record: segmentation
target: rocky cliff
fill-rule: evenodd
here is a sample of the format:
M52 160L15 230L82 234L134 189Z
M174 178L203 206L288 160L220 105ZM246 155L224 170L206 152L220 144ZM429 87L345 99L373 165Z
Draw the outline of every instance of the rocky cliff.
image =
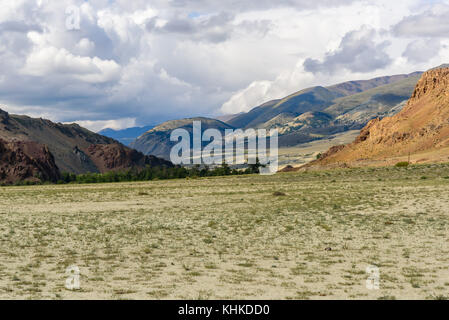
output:
M35 142L47 146L50 153L54 156L54 160L61 172L67 172L79 174L90 172L101 173L112 170L117 170L128 169L132 167L142 168L147 165L164 165L169 166L171 163L152 157L146 157L142 154L119 143L115 140L90 131L75 124L69 124L55 123L49 120L32 118L20 115L11 115L4 111L0 110L0 139L7 141L24 141Z
M143 168L148 165L154 167L154 166L163 167L161 166L170 167L174 166L171 162L152 156L147 156L142 153L119 144L115 143L116 144L98 145L91 145L87 150L87 154L99 170L102 173L110 171L117 171L132 168Z
M0 184L11 184L20 181L38 182L45 181L49 181L56 182L60 177L60 173L53 156L45 145L42 145L35 142L25 141L14 141L8 142L0 139Z
M376 160L386 161L392 158L397 158L410 155L424 155L430 160L448 161L449 153L449 68L440 68L427 71L418 82L412 96L402 110L396 116L372 120L362 130L358 138L351 144L335 148L322 156L320 160L313 163L323 165L339 163L353 164ZM438 159L431 155L438 154Z

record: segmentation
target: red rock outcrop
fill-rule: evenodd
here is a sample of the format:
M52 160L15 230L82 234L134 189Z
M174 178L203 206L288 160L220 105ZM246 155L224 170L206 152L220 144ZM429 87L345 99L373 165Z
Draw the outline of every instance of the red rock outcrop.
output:
M0 140L0 184L12 184L21 181L39 182L46 181L56 182L60 177L60 173L53 156L45 145L42 145L35 142L25 141L13 141L7 142L1 139Z
M171 162L152 156L147 156L142 153L127 147L121 144L116 143L114 144L100 144L92 145L87 149L86 153L102 174L109 171L118 171L131 168L143 168L148 165L151 166L157 166L174 167Z
M357 139L351 144L331 150L325 154L318 160L311 164L326 165L338 163L358 163L375 160L387 161L387 159L416 154L437 152L441 158L442 150L448 149L448 153L445 157L446 161L449 154L449 68L432 69L425 73L419 81L412 96L403 110L393 117L387 117L381 120L377 119L370 121L362 131Z
M154 166L173 166L170 162L150 156L146 157L141 153L124 146L120 144L115 140L90 131L75 124L68 124L54 123L48 120L32 118L25 116L8 114L7 112L0 109L0 139L7 142L22 141L34 142L46 146L53 156L56 164L61 172L66 172L80 174L91 172L94 173L104 173L108 171L126 170L135 167L138 169L147 165Z

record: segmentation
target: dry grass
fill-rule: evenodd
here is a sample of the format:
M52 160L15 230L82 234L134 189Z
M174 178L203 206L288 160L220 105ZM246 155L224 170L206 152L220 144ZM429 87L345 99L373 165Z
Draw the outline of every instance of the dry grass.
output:
M360 130L353 130L333 135L327 138L306 143L291 147L283 147L279 148L279 165L281 169L287 165L295 167L303 165L313 160L315 160L318 154L326 152L332 146L351 143L355 140L360 133Z
M18 187L0 188L0 298L71 299L226 299L231 298L254 299L419 299L443 299L449 295L449 165L426 165L407 168L356 169L280 174L271 177L251 176L113 184ZM65 268L75 264L81 269L81 288L78 292L65 289ZM365 269L368 265L379 265L381 276L381 290L367 290Z

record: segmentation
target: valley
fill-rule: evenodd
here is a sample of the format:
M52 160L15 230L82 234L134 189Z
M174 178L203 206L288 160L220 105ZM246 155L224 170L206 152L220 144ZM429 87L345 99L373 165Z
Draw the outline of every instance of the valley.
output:
M170 131L179 128L186 129L192 132L192 121L201 120L204 125L204 130L210 128L217 129L223 133L225 129L276 129L279 133L279 142L280 152L288 152L291 148L298 149L301 145L313 142L324 145L337 134L344 134L354 130L359 130L365 126L367 122L378 117L392 116L399 112L411 95L422 72L412 72L414 73L381 77L368 80L349 81L326 87L319 86L303 89L283 98L267 102L250 110L249 112L220 117L221 120L206 118L194 118L173 120L162 123L136 138L129 146L145 154L157 156L168 160L170 150L174 143L170 141ZM303 163L302 157L289 164ZM304 149L301 154L308 151Z
M60 185L17 187L0 187L0 298L15 299L447 299L449 284L448 208L449 204L449 164L396 167L325 170L276 174L268 177L260 175L146 182L86 185ZM66 268L74 264L80 269L80 289L72 291L65 288ZM366 268L372 264L380 268L380 290L368 290L365 284L367 277Z
M398 1L362 0L206 1L192 0L142 1L20 0L3 4L0 16L0 272L0 300L143 300L151 318L160 313L171 319L288 318L305 310L303 300L449 300L449 0L410 0ZM122 305L112 314L131 314ZM342 316L348 316L348 308L342 304Z
M360 132L359 130L351 130L346 132L340 133L321 139L306 143L305 143L290 147L279 147L279 164L280 170L287 166L298 167L316 159L318 155L323 153L333 146L351 143L356 139Z

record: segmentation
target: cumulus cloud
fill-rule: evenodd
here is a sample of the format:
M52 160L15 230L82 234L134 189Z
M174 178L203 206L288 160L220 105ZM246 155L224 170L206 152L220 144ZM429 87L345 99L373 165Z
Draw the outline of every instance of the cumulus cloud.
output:
M67 75L86 82L95 83L111 81L118 78L120 68L114 61L106 60L102 60L96 57L92 58L88 57L75 56L65 49L58 49L54 47L44 47L32 52L27 58L25 66L22 71L25 74L36 76L44 76L52 73L54 77L62 74Z
M269 96L268 92L271 87L271 82L267 81L257 81L252 83L245 89L238 92L231 97L230 100L223 104L221 108L221 112L225 114L236 114L240 112L246 112L250 111L254 107L260 105L265 102L265 99Z
M315 78L313 74L305 71L303 67L303 61L299 61L293 69L283 72L272 81L256 81L252 83L246 88L241 90L236 93L225 103L221 106L221 112L225 114L230 114L249 111L253 108L271 100L277 99L314 84L314 80L317 82L321 81Z
M157 25L157 17L150 20L147 24L147 30L154 32L183 35L194 41L202 41L202 40L216 43L225 41L229 39L234 27L232 24L235 15L224 12L218 14L204 17L202 16L194 18L188 17L176 17L164 23L160 26Z
M381 32L392 29L412 15L439 16L444 12L427 8L418 9L422 0L393 1L389 0L315 0L287 0L273 1L233 0L229 1L207 0L135 0L95 1L71 0L49 1L16 0L2 2L0 18L0 101L8 111L44 117L63 122L80 121L91 128L98 128L104 125L119 126L153 124L170 119L200 115L209 116L246 110L274 98L278 98L308 86L376 75L413 71L420 55L429 56L423 48L427 43L413 43L417 38L396 41L398 37L404 37L403 32ZM80 29L67 29L67 7L79 8ZM442 49L431 61L437 63L446 51ZM423 69L428 62L421 62L418 69ZM439 25L446 25L442 18L438 18Z
M346 34L343 38L337 50L326 53L325 58L321 61L309 57L304 63L305 70L311 72L315 73L319 72L332 74L342 69L347 69L353 72L367 72L383 68L389 65L393 61L386 52L386 48L390 45L390 41L382 41L378 43L375 41L376 35L376 30L363 26L360 30L352 31Z
M284 7L288 7L300 10L305 10L323 7L334 7L349 4L357 0L318 0L314 1L306 0L279 0L275 1L267 0L260 0L256 1L250 0L233 0L229 1L213 0L171 0L170 3L173 7L180 8L188 8L192 10L203 10L210 11L208 10L227 9L232 8L233 10L240 11L256 11Z
M28 33L29 37L36 46L28 56L24 67L21 73L34 76L44 76L50 74L57 76L63 74L90 83L107 82L119 78L120 67L114 60L102 60L97 57L92 58L85 56L76 56L64 48L56 48L47 44L39 34L35 33ZM83 43L83 38L79 43Z
M175 35L184 40L195 42L203 42L220 43L229 40L234 32L244 32L248 34L263 36L268 32L273 25L269 19L251 21L245 20L239 23L235 23L235 14L224 12L219 12L221 13L209 15L190 14L185 16L176 16L169 20L164 20L158 17L154 17L147 22L146 27L149 32L157 33L163 35Z
M405 37L410 37L414 38L418 37L431 38L445 38L449 37L449 6L445 5L438 5L421 13L408 16L403 19L391 29L396 36Z
M95 47L95 43L91 41L87 38L82 38L76 45L76 49L74 49L82 55L88 55L93 51Z
M29 24L25 22L21 21L16 21L13 20L9 21L5 21L0 23L0 34L5 32L9 32L26 33L30 31L36 31L41 32L43 31L41 27L39 25L35 24Z
M431 39L419 39L413 41L408 44L403 54L403 57L407 58L410 62L415 63L420 63L428 61L438 55L443 46L439 40Z

